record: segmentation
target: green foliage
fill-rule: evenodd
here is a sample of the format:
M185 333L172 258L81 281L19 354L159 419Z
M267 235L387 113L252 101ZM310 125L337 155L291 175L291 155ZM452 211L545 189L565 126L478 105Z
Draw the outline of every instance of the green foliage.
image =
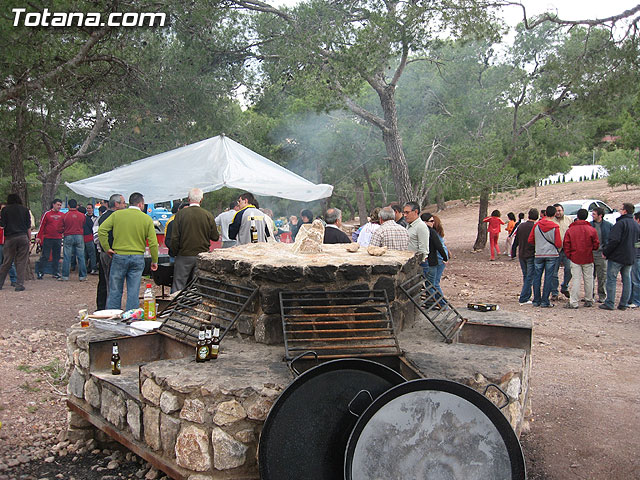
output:
M602 163L610 174L607 178L607 182L609 186L614 187L620 185L624 185L628 189L630 185L640 185L640 167L639 152L619 149L609 152L605 152L602 157Z

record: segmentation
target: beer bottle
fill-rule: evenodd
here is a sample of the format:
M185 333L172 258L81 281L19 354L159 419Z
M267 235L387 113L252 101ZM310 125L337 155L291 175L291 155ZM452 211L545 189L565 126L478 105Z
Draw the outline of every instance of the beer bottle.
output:
M251 239L251 243L258 243L258 232L256 226L255 217L250 217L251 222L250 229Z
M111 371L112 375L121 375L121 363L118 346L118 342L113 342L111 362Z
M206 346L208 350L208 354L206 360L207 361L211 360L211 355L210 355L212 343L212 331L211 326L206 326L205 329L205 340Z
M211 359L215 359L218 357L219 349L220 326L218 325L214 325L212 336L212 340L210 352L210 357Z
M209 349L207 348L205 336L205 328L203 324L200 327L198 340L196 348L196 357L195 359L197 363L205 362L209 354Z

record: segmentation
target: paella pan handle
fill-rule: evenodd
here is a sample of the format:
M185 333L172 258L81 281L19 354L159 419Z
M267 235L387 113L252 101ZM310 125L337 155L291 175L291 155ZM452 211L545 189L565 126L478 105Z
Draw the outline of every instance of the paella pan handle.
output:
M316 363L317 365L319 362L318 354L314 351L306 351L301 353L288 362L288 365L290 369L294 374L294 375L299 376L300 372L296 369L294 363L304 357L309 355L313 355L315 357Z
M491 387L492 387L499 391L504 397L505 401L504 405L498 406L497 407L497 408L502 409L509 405L511 402L509 397L497 384L491 383L486 386L486 387L483 393L485 397L488 391Z
M360 390L348 404L348 412L355 416L359 418L368 406L372 404L374 400L371 394L368 390ZM360 405L359 407L358 402Z

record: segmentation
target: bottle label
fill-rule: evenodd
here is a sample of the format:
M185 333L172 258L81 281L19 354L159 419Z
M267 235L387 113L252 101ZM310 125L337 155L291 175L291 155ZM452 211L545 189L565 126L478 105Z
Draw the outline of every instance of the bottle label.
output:
M117 354L119 353L118 346L113 346L113 354Z
M219 346L218 344L214 344L211 346L211 350L212 354L213 354L217 355L219 351Z
M207 358L209 349L205 346L202 346L198 348L198 358L203 359L203 360Z

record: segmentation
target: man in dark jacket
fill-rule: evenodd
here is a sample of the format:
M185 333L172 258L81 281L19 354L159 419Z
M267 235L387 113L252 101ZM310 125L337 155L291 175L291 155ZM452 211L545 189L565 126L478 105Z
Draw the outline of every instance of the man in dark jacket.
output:
M585 209L580 209L577 213L577 220L571 223L565 235L563 243L563 249L570 262L571 274L569 303L566 304L566 308L574 309L578 308L580 285L580 278L582 277L584 285L585 297L584 307L589 307L593 306L593 276L594 260L593 251L599 249L599 240L596 230L586 220L589 212Z
M323 243L326 244L351 243L351 240L345 232L341 230L342 220L342 213L340 209L335 208L331 208L326 211L325 218L326 224Z
M635 263L632 269L632 291L631 298L628 304L628 308L640 308L640 210L634 214L634 221L638 224L639 228L638 237L636 244L636 258Z
M539 217L539 213L537 209L533 208L528 211L528 221L521 223L517 228L514 235L514 239L512 247L512 257L514 257L516 249L518 249L518 255L523 277L523 284L519 299L521 305L531 303L533 283L535 272L534 262L535 254L535 246L528 242L528 238L535 224Z
M606 285L607 295L606 302L599 307L608 310L614 310L616 287L616 279L619 272L621 275L623 288L618 306L618 310L627 310L631 291L631 269L636 259L636 246L639 226L633 219L634 206L630 203L624 203L620 211L621 215L611 230L607 243L602 251L608 262L607 269L607 281Z
M600 244L599 249L593 252L594 258L594 275L597 279L598 293L598 303L604 303L606 295L606 290L605 286L606 282L607 260L603 256L602 251L607 242L611 229L614 226L603 218L605 214L604 209L600 207L593 208L592 214L593 220L591 224L596 230Z
M25 290L24 283L25 280L30 246L31 232L31 217L28 209L22 205L20 197L16 194L9 194L7 198L7 204L0 212L0 227L4 227L4 232L5 240L3 252L3 262L0 268L0 290L13 263L15 262L17 273L15 291L21 291Z
M203 191L199 188L192 188L189 192L189 207L178 211L172 223L173 227L170 242L172 251L176 252L173 280L171 291L172 293L183 289L194 275L198 254L208 252L210 248L210 242L219 240L219 235L213 214L200 207L203 197Z

